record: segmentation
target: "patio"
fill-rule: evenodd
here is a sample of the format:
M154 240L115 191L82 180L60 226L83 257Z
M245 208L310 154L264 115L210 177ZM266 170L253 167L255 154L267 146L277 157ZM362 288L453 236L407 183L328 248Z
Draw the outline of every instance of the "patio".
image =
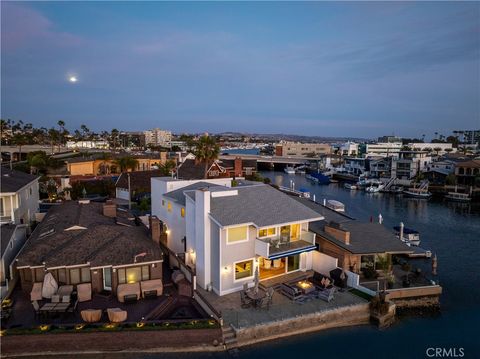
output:
M367 303L365 299L359 297L347 291L341 292L336 290L334 300L329 303L321 299L316 298L302 303L295 302L285 296L276 290L273 296L272 304L269 309L242 308L241 305L240 293L238 292L222 296L219 296L212 292L208 292L198 287L197 291L215 308L221 313L225 326L231 325L236 328L241 328L283 320L309 314L327 311L358 304Z
M13 300L13 309L10 316L7 320L2 320L2 328L26 328L33 327L43 324L75 324L84 322L80 314L82 310L89 309L102 309L102 315L100 322L104 323L109 321L106 311L109 308L119 308L127 312L127 317L126 322L138 322L145 318L150 318L152 320L175 319L198 319L207 317L203 310L190 298L178 296L176 289L171 285L164 286L164 295L150 299L141 299L136 302L131 304L120 303L115 296L109 295L93 294L92 300L78 303L76 310L72 313L58 313L46 315L36 315L28 294L24 293L19 287L15 288L10 298ZM39 303L40 307L49 301L44 300Z

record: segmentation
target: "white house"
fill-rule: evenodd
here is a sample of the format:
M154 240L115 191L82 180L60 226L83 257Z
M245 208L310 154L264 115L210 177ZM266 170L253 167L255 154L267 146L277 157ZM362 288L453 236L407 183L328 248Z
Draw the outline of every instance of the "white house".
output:
M258 267L260 280L284 275L296 271L305 271L313 267L313 258L312 251L316 249L314 233L309 231L309 223L323 219L322 215L274 188L264 184L240 181L240 186L230 188L228 183L217 180L181 181L155 177L152 181L152 213L166 224L167 246L177 253L185 253L186 263L196 269L197 285L207 290L212 290L219 295L225 295L242 289L245 283L251 283Z
M365 157L377 156L390 157L390 156L394 157L398 157L400 151L402 147L402 142L385 142L381 143L367 144L366 149Z
M436 154L441 155L452 152L452 153L457 152L457 149L453 147L452 143L409 143L408 145L412 150L421 151L429 151Z
M0 201L0 219L1 223L28 224L35 220L35 215L39 210L39 185L38 181L39 177L22 172L5 168L2 168L1 172Z

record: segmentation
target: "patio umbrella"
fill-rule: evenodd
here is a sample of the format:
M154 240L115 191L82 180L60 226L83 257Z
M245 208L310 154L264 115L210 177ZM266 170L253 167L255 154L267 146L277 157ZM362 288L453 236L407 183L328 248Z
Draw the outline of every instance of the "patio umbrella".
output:
M253 290L256 295L258 293L259 281L259 271L258 266L256 266L254 276L254 288Z
M58 285L55 279L51 273L47 273L44 278L42 290L42 297L46 298L50 298L56 293L58 289Z

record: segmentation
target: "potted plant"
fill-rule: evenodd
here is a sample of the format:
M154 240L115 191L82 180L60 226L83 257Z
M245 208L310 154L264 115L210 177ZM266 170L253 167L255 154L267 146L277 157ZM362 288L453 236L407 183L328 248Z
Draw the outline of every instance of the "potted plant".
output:
M388 289L392 289L395 283L395 278L393 274L394 273L389 273L389 274L386 279L387 279L387 287Z

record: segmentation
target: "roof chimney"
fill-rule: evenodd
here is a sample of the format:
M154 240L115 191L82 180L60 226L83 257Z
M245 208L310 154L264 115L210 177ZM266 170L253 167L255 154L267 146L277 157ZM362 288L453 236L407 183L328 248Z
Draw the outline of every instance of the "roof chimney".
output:
M159 218L156 216L151 216L149 217L150 223L150 228L151 236L153 241L158 244L160 243L161 227Z
M350 244L350 232L343 229L342 229L340 224L334 222L330 222L330 223L325 225L324 227L324 231L328 234L332 236L336 239L348 245Z
M241 177L243 172L243 167L242 158L238 157L236 157L234 161L234 176L239 177Z

